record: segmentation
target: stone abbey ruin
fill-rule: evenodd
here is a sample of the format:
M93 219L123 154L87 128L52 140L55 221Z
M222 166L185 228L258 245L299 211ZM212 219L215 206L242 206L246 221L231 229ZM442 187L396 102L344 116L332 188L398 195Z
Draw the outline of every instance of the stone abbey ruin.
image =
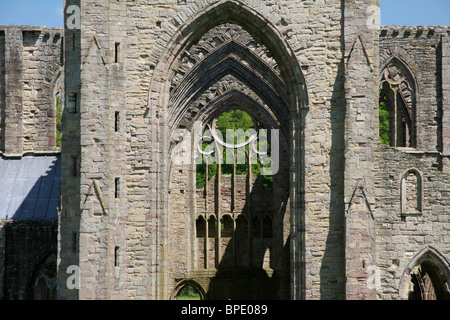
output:
M318 299L441 300L450 298L450 26L378 26L379 0L303 0L289 1L249 0L65 0L65 27L0 26L0 178L0 299L176 299L187 286L201 299ZM251 137L244 145L227 144L213 133L223 114L244 111L256 133L267 132L270 147L265 156L257 150L261 146ZM273 175L262 175L264 156L278 157ZM207 153L201 144L216 146ZM238 151L245 161L238 164Z

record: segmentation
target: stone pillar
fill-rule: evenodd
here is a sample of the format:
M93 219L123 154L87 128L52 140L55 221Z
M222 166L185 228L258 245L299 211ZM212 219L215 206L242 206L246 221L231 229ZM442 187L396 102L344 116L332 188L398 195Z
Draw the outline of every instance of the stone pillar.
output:
M61 206L59 216L58 245L58 280L57 297L64 300L79 299L80 282L83 286L83 279L79 278L80 252L84 245L80 236L80 215L81 211L80 180L80 172L79 168L80 158L80 118L79 107L81 98L80 93L81 82L80 77L81 55L81 30L77 28L70 28L65 24L64 33L64 68L65 106L62 118L61 165ZM73 5L79 7L80 0L65 0L65 22L76 13L72 13L68 8Z
M6 62L5 69L5 93L6 99L5 112L4 153L8 156L21 156L23 151L23 140L22 133L23 129L22 125L23 111L22 99L23 79L22 65L23 61L23 33L21 28L10 27L5 29L5 58Z
M372 198L374 194L374 152L373 148L378 138L377 130L378 126L378 44L378 31L377 24L379 12L377 0L350 0L345 2L344 7L345 75L345 97L346 101L345 128L345 163L344 194L346 206L346 248L345 252L346 266L346 299L375 299L374 291L367 286L367 282L370 275L367 271L368 267L374 265L374 231L375 223L370 209L374 204Z
M63 121L62 161L63 203L61 212L60 243L60 298L69 299L125 299L128 293L126 289L127 261L127 235L126 231L127 211L127 178L125 173L128 168L125 158L127 142L126 128L127 106L126 100L125 55L127 47L126 26L127 2L103 0L95 3L73 0L66 0L65 57L65 77L66 105ZM67 277L65 269L71 265L79 266L80 288L68 291L64 284ZM141 291L146 292L146 281L144 272L141 281ZM73 23L74 19L78 19L79 23Z

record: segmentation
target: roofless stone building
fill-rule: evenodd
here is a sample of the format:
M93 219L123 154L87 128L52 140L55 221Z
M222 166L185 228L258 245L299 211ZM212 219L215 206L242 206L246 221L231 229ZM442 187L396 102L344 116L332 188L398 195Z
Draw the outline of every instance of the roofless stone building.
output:
M0 29L1 128L2 180L18 185L10 167L22 172L23 161L47 160L32 170L37 195L19 184L20 193L0 201L27 204L33 214L18 205L12 211L1 208L0 255L0 285L5 299L38 298L80 299L174 299L189 285L204 299L449 299L450 253L450 28L441 26L411 27L379 27L379 0L254 1L152 0L65 0L65 30L30 27L5 26ZM221 114L239 109L250 116L253 127L242 144L227 143L216 132ZM28 277L20 280L14 273L14 263L22 259ZM61 103L61 148L57 142L57 96ZM59 186L57 196L44 190L53 190L45 180ZM42 242L20 250L32 237ZM271 148L260 150L265 132ZM384 144L380 142L380 126L386 129ZM197 183L201 175L207 178L201 186ZM20 234L28 240L15 241ZM263 166L272 168L264 174Z

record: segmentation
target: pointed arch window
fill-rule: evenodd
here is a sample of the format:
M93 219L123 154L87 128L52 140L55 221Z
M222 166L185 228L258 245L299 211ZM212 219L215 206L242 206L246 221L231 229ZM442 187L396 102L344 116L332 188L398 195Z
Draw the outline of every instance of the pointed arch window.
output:
M448 281L450 278L450 262L439 251L432 247L428 246L420 251L410 262L406 267L401 279L399 294L401 299L416 300L450 300L450 291Z
M399 59L394 57L386 65L381 72L380 95L380 139L382 143L397 147L408 147L415 148L417 144L416 119L416 82L414 77L407 66Z

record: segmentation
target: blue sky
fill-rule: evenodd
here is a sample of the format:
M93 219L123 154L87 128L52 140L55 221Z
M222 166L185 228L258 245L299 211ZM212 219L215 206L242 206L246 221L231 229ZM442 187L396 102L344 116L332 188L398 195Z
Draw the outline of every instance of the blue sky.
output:
M380 0L381 14L381 25L391 25L395 24L408 26L423 25L450 25L450 0ZM34 25L52 27L63 27L63 10L64 0L0 0L0 25L14 24L19 25Z

